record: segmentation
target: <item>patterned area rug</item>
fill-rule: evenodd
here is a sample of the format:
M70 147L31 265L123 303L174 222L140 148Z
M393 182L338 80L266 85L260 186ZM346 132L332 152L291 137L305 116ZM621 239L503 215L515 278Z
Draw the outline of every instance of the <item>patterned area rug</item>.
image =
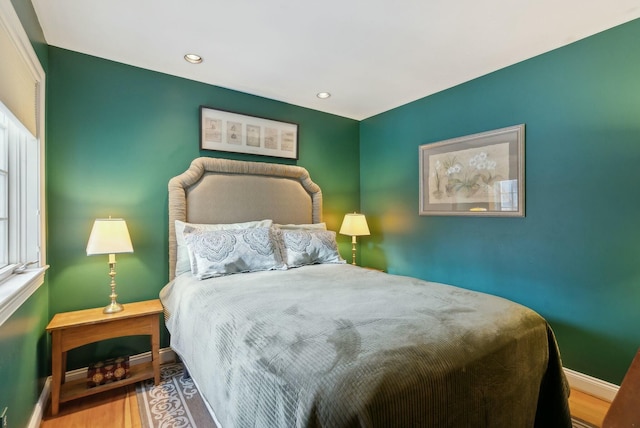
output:
M184 379L184 366L180 363L161 365L161 385L155 386L152 379L137 384L136 389L139 408L143 428L162 428L169 427L192 428L208 428L216 426L194 384L191 379ZM596 428L598 427L577 419L572 419L573 428Z
M161 382L157 387L152 379L136 384L137 399L143 428L163 428L167 427L194 428L207 428L216 426L192 380L184 378L184 366L180 363L161 365Z

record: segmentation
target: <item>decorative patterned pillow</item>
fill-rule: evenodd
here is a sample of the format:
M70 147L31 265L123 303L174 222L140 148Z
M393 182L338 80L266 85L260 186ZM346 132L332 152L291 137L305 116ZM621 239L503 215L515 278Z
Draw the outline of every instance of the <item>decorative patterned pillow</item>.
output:
M282 254L282 258L289 268L318 263L345 263L338 251L336 239L336 233L332 231L317 229L278 229L280 247Z
M184 231L187 226L193 229L210 230L222 230L243 229L261 227L270 227L272 224L272 220L268 219L266 220L245 222L241 223L217 224L196 224L188 223L178 220L175 221L175 229L177 249L176 266L176 271L175 275L177 276L190 270L190 261L184 235Z
M184 234L190 260L192 274L198 278L202 279L236 273L281 269L287 269L274 242L272 228L264 227L241 229L219 230L201 230L185 226Z
M326 223L322 222L323 223L303 224L273 224L273 226L282 229L305 229L322 230L326 230Z

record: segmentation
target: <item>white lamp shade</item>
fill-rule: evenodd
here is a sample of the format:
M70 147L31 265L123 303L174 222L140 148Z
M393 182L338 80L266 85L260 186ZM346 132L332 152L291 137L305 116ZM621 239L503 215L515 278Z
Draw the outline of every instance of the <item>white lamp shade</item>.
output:
M344 235L355 236L359 236L370 235L370 233L365 216L364 214L350 213L346 214L342 223L339 233Z
M93 226L86 249L87 255L126 253L132 253L133 249L126 223L123 219L110 219L96 219Z

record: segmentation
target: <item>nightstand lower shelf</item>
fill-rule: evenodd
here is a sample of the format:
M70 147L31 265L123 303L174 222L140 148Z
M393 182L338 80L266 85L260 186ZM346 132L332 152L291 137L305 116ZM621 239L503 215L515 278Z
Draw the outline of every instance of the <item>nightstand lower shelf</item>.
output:
M120 380L93 387L87 387L87 379L79 379L61 384L60 403L62 403L87 396L127 385L136 383L143 380L154 378L155 373L152 362L138 364L130 367L130 377Z

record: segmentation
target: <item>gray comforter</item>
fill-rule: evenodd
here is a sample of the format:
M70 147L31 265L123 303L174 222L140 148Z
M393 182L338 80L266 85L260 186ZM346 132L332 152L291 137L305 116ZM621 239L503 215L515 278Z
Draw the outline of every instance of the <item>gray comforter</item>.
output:
M571 427L567 403L568 391L554 337L546 321L530 309L497 297L450 286L344 265L325 264L280 271L248 273L199 281L184 273L162 289L160 296L165 307L172 348L180 355L223 428L249 427Z

